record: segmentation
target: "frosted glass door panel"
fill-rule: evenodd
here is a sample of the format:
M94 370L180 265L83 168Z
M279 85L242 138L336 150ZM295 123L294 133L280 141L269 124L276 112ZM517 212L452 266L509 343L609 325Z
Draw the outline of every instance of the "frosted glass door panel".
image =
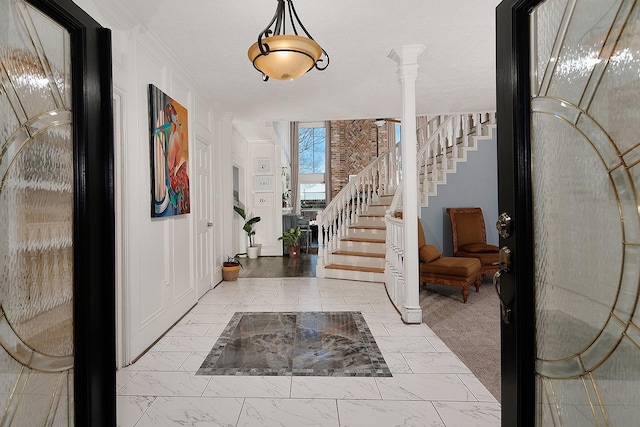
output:
M0 364L2 371L0 378L0 424L8 426L68 426L73 425L73 266L73 221L74 187L71 106L70 38L67 31L32 7L19 0L0 0L0 345Z
M640 416L640 316L638 308L640 273L640 226L638 189L640 185L640 112L638 101L640 97L640 43L635 35L640 29L640 8L633 0L546 0L531 13L532 42L531 87L531 148L534 210L536 329L537 425L544 426L635 426Z

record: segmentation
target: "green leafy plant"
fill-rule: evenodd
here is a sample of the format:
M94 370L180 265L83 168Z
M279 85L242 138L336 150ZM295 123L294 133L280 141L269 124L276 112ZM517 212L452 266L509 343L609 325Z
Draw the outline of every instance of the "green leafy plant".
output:
M277 239L283 241L285 245L290 246L299 246L300 240L302 233L299 226L298 227L289 229L289 230L283 232L283 235Z
M255 235L254 225L261 220L261 217L253 217L247 220L247 215L244 209L234 205L234 211L240 215L245 221L243 228L244 231L246 232L249 239L249 246L254 246L253 240L253 236Z
M240 266L241 268L243 267L240 261L239 262L239 257L242 255L247 255L244 253L239 253L233 256L228 256L227 254L227 261L223 262L223 266L226 267Z

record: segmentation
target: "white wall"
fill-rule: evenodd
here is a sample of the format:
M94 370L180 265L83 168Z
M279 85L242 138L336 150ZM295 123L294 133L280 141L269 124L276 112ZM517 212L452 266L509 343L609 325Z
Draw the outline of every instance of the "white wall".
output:
M202 203L210 204L213 222L210 265L205 266L212 271L211 286L221 281L221 266L225 252L231 247L226 241L224 224L231 223L232 203L231 176L233 133L230 115L214 111L209 100L201 96L198 85L165 48L157 43L153 35L132 21L128 21L126 11L113 10L111 5L105 5L89 0L76 0L77 4L104 26L112 29L114 96L116 100L116 197L118 209L116 213L118 257L117 261L118 279L118 366L126 365L140 355L197 303L198 291L195 278L196 264L195 213ZM189 111L189 170L191 193L191 214L153 220L150 215L150 152L148 114L148 86L152 83L184 106ZM197 182L194 172L195 139L210 145L211 193L209 201L195 198Z
M262 244L261 255L270 256L277 256L282 255L282 243L277 240L282 230L282 199L281 146L271 141L250 141L249 146L249 154L246 167L248 173L246 199L248 210L254 216L260 216L262 220L255 225L256 234L254 238L255 244ZM259 172L258 166L268 161L270 167L268 172ZM266 188L261 187L261 182L268 183ZM247 239L245 233L245 244Z
M449 216L446 212L447 207L481 207L484 215L488 243L498 245L498 233L494 226L498 216L497 175L497 146L496 131L492 140L481 140L478 144L478 150L469 152L466 163L458 163L456 173L447 175L447 184L439 186L437 196L429 198L429 207L422 207L421 218L427 242L438 247L445 256L452 256L452 236Z

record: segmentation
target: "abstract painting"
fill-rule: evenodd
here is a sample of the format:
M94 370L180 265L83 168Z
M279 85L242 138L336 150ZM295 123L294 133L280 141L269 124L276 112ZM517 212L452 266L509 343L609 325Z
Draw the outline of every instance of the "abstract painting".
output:
M188 129L188 114L187 109L153 85L149 84L149 92L151 177L151 217L160 217L185 214L190 213L190 197L188 163L189 158Z

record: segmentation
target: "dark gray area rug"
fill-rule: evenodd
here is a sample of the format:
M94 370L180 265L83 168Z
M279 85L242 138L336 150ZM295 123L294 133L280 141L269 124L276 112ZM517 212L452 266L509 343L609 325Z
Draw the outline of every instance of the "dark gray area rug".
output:
M460 288L433 284L422 285L420 293L420 305L423 311L423 322L427 324L464 363L498 401L500 401L501 377L500 346L500 308L498 299L489 278L486 278L478 293L472 288L467 303L463 304Z

